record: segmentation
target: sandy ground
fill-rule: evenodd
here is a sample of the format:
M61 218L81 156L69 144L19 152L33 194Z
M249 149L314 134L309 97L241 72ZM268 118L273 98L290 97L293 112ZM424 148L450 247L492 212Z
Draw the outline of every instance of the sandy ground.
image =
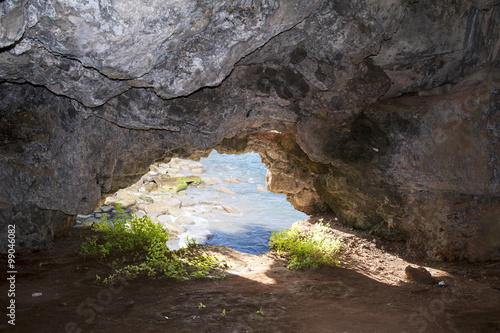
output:
M10 286L6 257L1 257L4 264L0 287L3 313L0 325L1 332L262 332L500 332L500 261L477 264L428 262L398 243L387 243L363 232L351 230L333 222L333 217L324 216L325 222L332 222L332 232L344 238L344 249L339 267L326 267L313 271L291 271L282 266L284 261L271 252L258 256L241 253L225 247L211 247L211 251L225 259L229 266L226 279L220 280L197 280L185 282L163 280L117 281L114 285L103 286L95 283L95 274L99 273L99 266L82 260L78 253L79 245L90 232L87 228L74 229L69 235L57 240L53 248L45 251L16 253L15 297L7 297ZM408 280L404 269L408 266L425 267L436 279L436 283L424 283ZM15 299L15 326L9 325L6 307L10 299ZM303 223L304 227L320 218L312 217Z

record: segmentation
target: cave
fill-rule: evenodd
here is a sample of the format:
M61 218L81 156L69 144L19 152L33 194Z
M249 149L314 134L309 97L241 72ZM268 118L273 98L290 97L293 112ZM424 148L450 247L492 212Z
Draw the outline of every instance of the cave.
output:
M0 238L7 239L7 225L17 225L16 243L19 248L43 248L75 224L76 214L88 214L101 205L107 196L137 181L153 163L176 157L195 160L213 149L226 153L259 152L271 174L267 189L285 194L295 208L308 214L334 212L341 223L393 241L403 241L435 260L487 261L500 259L500 99L500 4L494 0L426 1L288 1L218 2L188 1L180 3L160 0L149 0L146 7L139 1L38 2L26 0L0 1Z
M274 193L266 190L266 182L271 182L273 178L261 161L265 153L246 152L235 154L222 154L213 149L208 156L202 157L197 161L173 158L168 161L158 162L151 165L148 172L135 183L108 196L100 208L90 214L77 216L76 228L91 227L94 223L111 222L118 216L120 208L129 218L138 217L146 217L169 233L168 248L172 250L186 249L191 242L201 245L225 246L244 253L259 255L269 251L269 244L271 233L290 228L294 222L310 217L297 210L287 201L285 193Z

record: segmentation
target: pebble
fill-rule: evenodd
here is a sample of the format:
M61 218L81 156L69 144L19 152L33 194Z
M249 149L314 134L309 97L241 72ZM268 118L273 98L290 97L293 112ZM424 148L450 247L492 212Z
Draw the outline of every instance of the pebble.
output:
M217 188L217 191L223 193L232 195L236 194L235 192L231 190L226 187L220 186L222 187Z
M230 214L241 215L241 213L233 207L229 206L222 206L223 210Z
M258 186L256 187L257 191L262 192L267 192L267 188L266 190L265 188L261 186Z
M228 178L224 179L224 182L229 183L241 183L241 180L240 180L236 178Z

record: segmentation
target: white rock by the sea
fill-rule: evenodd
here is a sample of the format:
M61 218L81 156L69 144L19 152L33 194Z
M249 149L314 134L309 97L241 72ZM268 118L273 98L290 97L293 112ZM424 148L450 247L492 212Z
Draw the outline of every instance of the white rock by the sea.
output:
M194 223L191 219L186 216L185 216L182 215L177 218L176 217L175 223L179 224L180 225L193 225Z
M197 205L197 201L194 199L190 197L184 196L185 197L178 198L181 202L181 207L191 207Z
M262 192L267 192L267 189L261 186L258 186L256 187L257 191Z
M172 221L170 216L168 215L160 215L155 219L159 222L170 222Z
M228 194L232 195L236 194L235 192L231 190L226 187L220 186L222 187L218 187L217 190L219 192Z
M135 212L136 217L141 218L147 215L143 210L137 210L139 211Z
M224 179L224 182L229 183L241 183L241 180L240 180L236 178L228 178Z
M148 216L153 212L158 212L163 214L167 214L169 211L169 210L171 207L160 202L156 203L148 204L144 206L144 210L148 215Z
M230 214L241 215L241 213L233 207L231 206L223 206L224 211L225 211Z
M222 180L218 178L214 178L209 177L205 178L201 178L203 179L201 181L203 185L210 186L222 183Z
M165 196L158 196L153 198L155 204L156 203L157 203L165 205L171 207L180 208L181 206L181 202L180 200L176 198L172 198Z
M171 233L178 234L176 235L184 233L186 230L185 228L175 223L169 222L160 222L159 224L166 230Z
M205 172L205 169L203 168L193 168L195 169L191 169L191 172L195 174L201 174Z

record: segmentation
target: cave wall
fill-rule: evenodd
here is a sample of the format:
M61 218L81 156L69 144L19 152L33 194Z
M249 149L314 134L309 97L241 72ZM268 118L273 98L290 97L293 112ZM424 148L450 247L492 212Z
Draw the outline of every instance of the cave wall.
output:
M486 0L429 1L375 0L326 1L314 0L211 1L113 0L68 1L7 0L0 2L0 235L6 238L7 224L18 224L17 244L21 247L42 247L73 224L75 214L91 213L107 195L139 179L151 163L175 156L197 159L214 147L227 152L259 151L268 169L268 189L286 194L296 208L308 213L334 211L342 223L423 249L432 259L486 260L500 257L499 103L500 79L500 1Z

